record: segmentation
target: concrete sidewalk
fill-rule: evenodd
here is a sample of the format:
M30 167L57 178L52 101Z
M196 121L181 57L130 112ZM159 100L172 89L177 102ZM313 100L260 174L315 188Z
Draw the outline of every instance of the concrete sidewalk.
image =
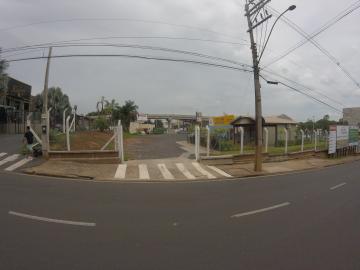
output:
M337 159L313 158L292 160L280 162L263 163L263 172L259 173L253 170L253 163L226 165L216 165L215 170L211 165L210 167L203 164L196 165L194 160L187 159L155 160L150 161L147 165L151 176L147 181L170 181L157 172L158 164L163 163L175 177L170 182L180 181L219 180L227 178L237 178L250 177L262 175L270 175L283 174L307 170L320 169L327 167L354 161L360 160L360 156L345 157L347 158ZM70 178L93 180L117 180L115 176L118 168L118 164L107 164L85 163L69 161L53 160L49 160L38 166L23 170L24 173L30 174ZM121 181L129 182L143 180L138 178L137 167L145 161L132 162L126 163L127 173ZM180 174L174 165L180 162L185 166L191 174L195 175L195 178L178 177ZM196 167L202 167L203 175L196 173ZM222 172L229 175L228 177L223 177ZM216 177L207 177L209 174Z

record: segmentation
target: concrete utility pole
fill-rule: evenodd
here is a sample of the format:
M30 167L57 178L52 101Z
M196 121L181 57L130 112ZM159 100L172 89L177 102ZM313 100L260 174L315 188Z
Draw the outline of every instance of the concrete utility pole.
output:
M257 45L255 41L253 30L261 25L265 22L272 18L272 15L268 13L265 6L271 2L271 0L246 0L245 9L245 15L247 18L248 23L252 54L253 62L254 83L255 87L255 108L256 136L255 165L255 171L262 171L262 154L263 142L262 107L261 94L260 75L260 71L259 64L268 43L274 27L280 18L288 11L294 10L297 6L292 5L279 16L273 25L268 36L264 36L264 45L260 44L259 50L262 50L258 53ZM262 34L260 38L260 43L262 42Z
M257 46L255 42L253 30L267 20L271 18L271 15L268 16L261 21L253 25L253 21L255 21L256 17L261 9L271 1L265 0L256 1L254 0L246 0L245 10L248 23L252 54L253 62L254 83L255 87L255 105L256 139L255 146L256 144L255 155L255 166L254 170L258 172L262 170L262 146L263 142L262 113L262 107L261 94L260 87L261 89L260 80L260 74L258 56ZM252 5L252 8L249 6Z
M49 129L47 118L48 116L48 83L50 67L50 61L52 53L52 47L50 47L49 50L46 68L45 78L44 85L43 98L42 119L41 124L42 122L42 152L44 157L48 159L48 145L49 143L47 133L48 135Z

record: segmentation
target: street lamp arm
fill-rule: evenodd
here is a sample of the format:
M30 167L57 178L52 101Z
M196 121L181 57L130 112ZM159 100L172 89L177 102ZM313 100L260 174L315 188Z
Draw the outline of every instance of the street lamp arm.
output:
M297 6L293 5L291 6L278 16L278 17L274 23L271 29L264 46L262 51L259 57L258 62L259 64L260 62L260 61L263 55L267 45L270 39L270 38L275 26L279 20L286 12L294 10L296 7Z

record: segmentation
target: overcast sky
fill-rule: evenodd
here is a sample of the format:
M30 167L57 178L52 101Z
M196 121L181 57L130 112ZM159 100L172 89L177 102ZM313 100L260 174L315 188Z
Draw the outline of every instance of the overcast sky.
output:
M226 41L234 44L184 40L144 39L124 39L93 41L100 42L156 46L201 53L229 59L251 65L251 52L248 44L247 23L244 14L244 0L184 0L180 1L166 0L95 0L0 0L0 45L3 49L26 45L83 38L114 36L180 37ZM130 99L138 103L140 113L171 113L194 114L199 110L205 115L237 114L254 114L254 88L252 73L188 64L117 58L67 58L52 60L49 86L59 86L69 95L72 103L78 105L79 111L83 113L96 110L96 102L103 96L110 100L114 98L120 103ZM269 67L273 71L310 87L347 106L360 106L360 90L344 73L315 47L308 43L281 61ZM317 37L316 41L340 61L342 65L360 82L360 27L360 8ZM336 119L342 116L327 107L282 86L269 86L262 82L263 114L267 116L284 113L300 121L329 114ZM311 33L356 1L352 0L333 1L325 0L273 0L270 5L280 12L295 3L298 9L286 15L306 32ZM74 53L103 54L112 53L168 57L212 62L216 61L198 57L159 51L123 48L83 48L54 48L54 55ZM11 63L8 74L33 86L33 94L41 93L43 86L46 60ZM280 20L275 29L262 61L266 65L274 58L302 40L301 36ZM98 18L129 19L164 22L172 25L128 20L84 20L35 24L25 27L14 27L40 22L80 18ZM2 58L13 59L46 54L45 49L19 55L3 54ZM314 92L307 92L340 109L341 105L333 102ZM269 79L276 78L268 75Z

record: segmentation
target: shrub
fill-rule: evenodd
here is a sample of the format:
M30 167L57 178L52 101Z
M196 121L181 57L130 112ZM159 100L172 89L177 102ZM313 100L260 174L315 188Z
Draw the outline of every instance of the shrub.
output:
M101 131L102 132L103 132L108 129L109 129L109 125L107 121L104 117L98 117L95 122L95 128Z

